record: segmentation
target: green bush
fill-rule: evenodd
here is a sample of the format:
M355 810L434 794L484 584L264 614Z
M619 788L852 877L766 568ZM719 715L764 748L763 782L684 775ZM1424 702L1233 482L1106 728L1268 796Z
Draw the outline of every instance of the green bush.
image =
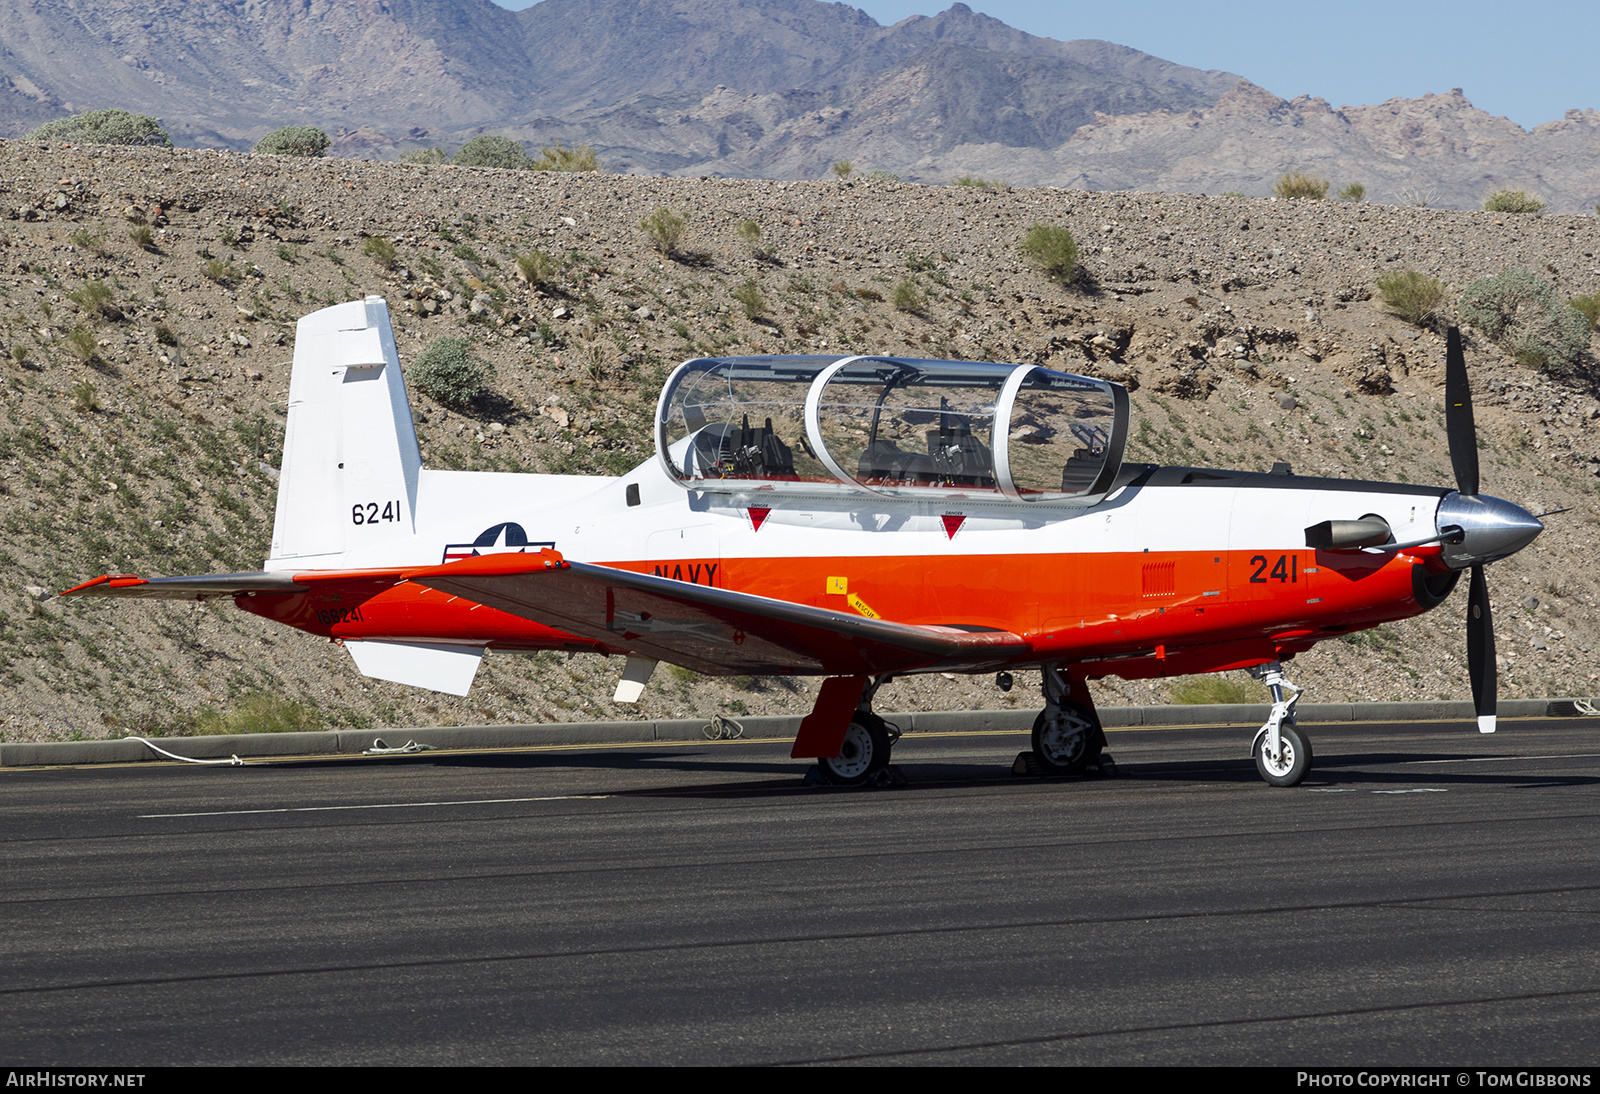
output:
M925 306L925 299L914 281L905 278L896 284L890 295L890 302L897 311L912 313L920 312Z
M257 154L291 156L305 158L322 158L331 144L331 138L320 129L309 126L288 126L276 129L266 135L252 149Z
M1600 325L1600 293L1571 298L1568 305L1587 318L1590 324L1591 330Z
M542 147L539 158L532 163L532 169L540 171L571 172L594 172L602 170L593 147L586 145L568 149L558 143L554 147Z
M98 412L102 406L95 384L85 379L73 387L73 402L74 410L81 415Z
M401 155L400 162L410 164L441 164L446 162L448 158L442 148L436 147L415 150Z
M1075 271L1078 249L1072 235L1066 228L1035 224L1030 229L1021 244L1021 250L1052 279L1064 284L1070 281Z
M1275 195L1284 199L1299 199L1322 200L1326 198L1330 184L1327 179L1311 175L1304 172L1296 171L1285 174L1276 181L1273 190Z
M651 240L656 249L664 256L669 257L673 254L681 243L686 230L686 217L665 207L659 207L640 222L639 226Z
M1507 347L1521 364L1543 368L1555 376L1569 375L1590 341L1590 322L1581 312L1557 300L1552 285L1524 269L1510 269L1499 275L1474 281L1463 293L1457 306L1464 320Z
M847 160L833 162L830 169L833 174L840 179L844 179L849 177L853 170L853 164Z
M58 140L97 144L172 147L170 139L155 119L145 115L136 115L122 109L105 109L85 113L47 123L28 134L28 140Z
M69 294L70 299L79 305L85 315L92 319L117 321L124 318L124 313L115 303L113 289L103 281L95 280L87 283L79 289Z
M536 249L525 254L519 254L514 258L521 277L531 285L537 286L549 283L555 276L557 264L549 255L541 250Z
M754 281L748 279L730 293L734 300L740 304L749 319L754 320L767 313L769 306L764 294Z
M408 375L415 387L441 404L460 409L485 394L495 371L491 363L471 354L468 339L444 336L433 340L413 364Z
M955 179L951 184L952 186L991 189L1001 189L1005 185L998 180L992 180L970 175L965 175Z
M384 236L369 236L363 241L361 249L363 253L372 258L377 265L386 270L390 270L394 268L399 254L394 244Z
M1388 272L1376 279L1376 287L1385 307L1394 314L1414 324L1422 325L1432 316L1445 295L1445 286L1438 280L1413 270Z
M1485 211L1518 214L1538 214L1546 208L1546 203L1524 191L1503 189L1491 194L1484 204Z
M130 240L140 249L149 251L155 249L155 239L153 231L148 224L136 224L130 226L128 232Z
M1366 191L1364 185L1357 182L1351 182L1338 192L1339 200L1358 203L1365 201Z
M468 141L452 159L452 163L459 166L526 170L534 168L534 162L519 143L503 136L485 134Z
M1175 704L1244 704L1265 702L1266 698L1261 688L1249 681L1218 675L1201 675L1191 677L1173 685L1170 690L1170 701Z
M760 244L761 230L759 223L753 220L744 220L736 227L735 231L739 238L752 248L758 248Z
M98 343L93 333L81 326L76 326L67 334L65 339L68 349L81 360L87 364L96 364L100 359Z
M189 733L195 735L220 735L314 731L322 728L315 704L290 701L279 696L258 692L243 696L231 710L220 712L212 708L202 708L195 716Z

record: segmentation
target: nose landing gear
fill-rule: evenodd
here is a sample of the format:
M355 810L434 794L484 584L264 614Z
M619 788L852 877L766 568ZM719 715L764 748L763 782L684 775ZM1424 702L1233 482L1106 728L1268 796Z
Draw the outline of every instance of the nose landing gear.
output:
M1311 766L1312 752L1310 742L1296 728L1295 708L1302 691L1285 677L1281 662L1271 662L1251 669L1250 674L1265 683L1271 691L1274 702L1267 721L1256 734L1251 748L1258 772L1268 784L1283 787L1296 786L1304 779ZM1287 701L1282 697L1285 685L1295 692Z

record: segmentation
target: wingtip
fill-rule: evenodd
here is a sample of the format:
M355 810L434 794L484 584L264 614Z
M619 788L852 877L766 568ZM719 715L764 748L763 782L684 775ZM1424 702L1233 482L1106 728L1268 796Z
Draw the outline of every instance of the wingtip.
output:
M96 592L105 593L118 589L147 584L146 580L136 575L120 574L105 574L59 592L60 597L92 595Z

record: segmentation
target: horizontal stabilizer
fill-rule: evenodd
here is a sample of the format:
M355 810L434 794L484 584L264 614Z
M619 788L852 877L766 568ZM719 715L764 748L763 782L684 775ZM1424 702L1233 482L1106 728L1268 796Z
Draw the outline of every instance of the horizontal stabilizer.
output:
M365 640L347 640L344 644L360 672L365 676L428 689L458 696L467 695L484 653L485 646Z
M409 580L644 658L662 660L713 675L789 672L834 675L876 674L944 669L976 669L1017 660L1032 651L1029 642L1013 633L992 630L904 624L563 559L557 552L547 550L537 553L487 555L405 573Z

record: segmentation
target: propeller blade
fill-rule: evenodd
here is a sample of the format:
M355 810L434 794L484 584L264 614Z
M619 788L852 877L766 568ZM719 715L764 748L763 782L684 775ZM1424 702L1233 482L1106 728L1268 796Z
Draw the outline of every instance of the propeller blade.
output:
M1447 331L1447 354L1445 384L1445 415L1449 453L1459 492L1464 495L1477 495L1479 491L1479 465L1476 433L1471 394L1459 328L1452 326Z
M1496 727L1497 695L1497 677L1492 615L1483 564L1471 567L1467 619L1468 666L1479 730L1483 733L1493 733Z

